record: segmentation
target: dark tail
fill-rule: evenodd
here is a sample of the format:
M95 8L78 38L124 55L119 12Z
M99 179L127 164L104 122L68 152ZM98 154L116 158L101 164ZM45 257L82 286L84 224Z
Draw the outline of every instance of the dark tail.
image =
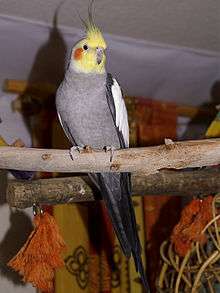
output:
M117 236L121 245L124 254L129 258L132 253L135 263L136 269L139 273L143 284L147 292L151 292L146 278L142 261L141 256L141 247L138 235L136 222L134 210L131 197L131 190L130 173L102 173L98 174L99 182L101 188L101 192L106 205L115 230Z

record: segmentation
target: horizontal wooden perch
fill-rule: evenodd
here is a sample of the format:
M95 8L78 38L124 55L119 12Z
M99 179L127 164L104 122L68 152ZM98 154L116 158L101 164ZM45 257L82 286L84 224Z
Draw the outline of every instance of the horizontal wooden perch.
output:
M75 172L79 173L98 172L135 172L148 175L156 173L162 169L179 169L195 167L211 166L220 164L220 139L209 139L205 140L175 142L169 141L164 145L152 147L140 148L133 148L115 151L112 162L110 159L110 152L100 151L84 151L80 153L76 150L72 160L68 150L44 149L27 148L5 147L0 147L0 169L10 169L32 171L59 172Z
M13 180L9 181L7 191L7 200L10 206L20 208L26 208L31 206L35 203L46 204L55 204L94 201L95 197L90 186L86 183L85 176L83 177L71 177L47 179L41 179L30 181L23 181ZM217 167L205 170L185 171L173 171L165 170L149 176L143 175L132 175L132 183L133 195L158 195L165 194L185 196L207 195L216 193L220 191L220 171Z

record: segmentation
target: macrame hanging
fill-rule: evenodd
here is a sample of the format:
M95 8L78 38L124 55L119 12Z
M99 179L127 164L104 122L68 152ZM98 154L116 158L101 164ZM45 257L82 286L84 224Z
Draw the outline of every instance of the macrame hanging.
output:
M65 264L61 256L62 252L65 250L66 246L60 234L59 228L56 223L54 219L50 214L39 209L35 207L34 210L34 229L30 235L26 242L14 258L9 261L8 266L12 268L16 271L23 276L23 281L32 283L35 287L43 291L48 293L53 291L53 284L55 269L62 267Z

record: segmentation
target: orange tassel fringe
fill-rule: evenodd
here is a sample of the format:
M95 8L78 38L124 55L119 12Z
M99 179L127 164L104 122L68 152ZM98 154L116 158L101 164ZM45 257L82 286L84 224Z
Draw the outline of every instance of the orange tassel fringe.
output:
M8 265L16 271L23 276L23 281L32 283L36 287L44 292L53 292L53 282L55 271L55 269L63 266L64 262L61 257L61 253L65 250L66 246L60 234L59 229L56 223L54 218L46 212L45 213L36 215L34 218L34 222L35 228L29 237L27 241L18 253L8 264Z
M171 236L171 241L174 245L176 253L180 256L184 257L191 248L193 242L198 242L204 244L207 240L205 234L201 234L202 231L212 218L212 205L213 197L210 196L203 200L196 199L191 201L190 204L185 207L182 212L180 222L175 226Z

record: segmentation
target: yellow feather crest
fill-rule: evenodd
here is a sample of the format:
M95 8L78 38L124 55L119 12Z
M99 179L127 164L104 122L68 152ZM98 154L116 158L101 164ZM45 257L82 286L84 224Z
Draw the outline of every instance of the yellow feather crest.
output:
M106 49L107 46L102 34L100 30L95 24L93 18L93 14L92 12L93 8L94 0L91 0L90 4L88 8L88 19L87 21L83 20L80 16L82 22L84 25L86 29L86 38L89 46L94 47L101 47L105 49Z
M101 32L98 27L97 28L94 24L90 24L89 22L89 26L88 24L86 30L87 35L86 38L89 46L94 47L101 47L105 49L107 48L106 43Z

